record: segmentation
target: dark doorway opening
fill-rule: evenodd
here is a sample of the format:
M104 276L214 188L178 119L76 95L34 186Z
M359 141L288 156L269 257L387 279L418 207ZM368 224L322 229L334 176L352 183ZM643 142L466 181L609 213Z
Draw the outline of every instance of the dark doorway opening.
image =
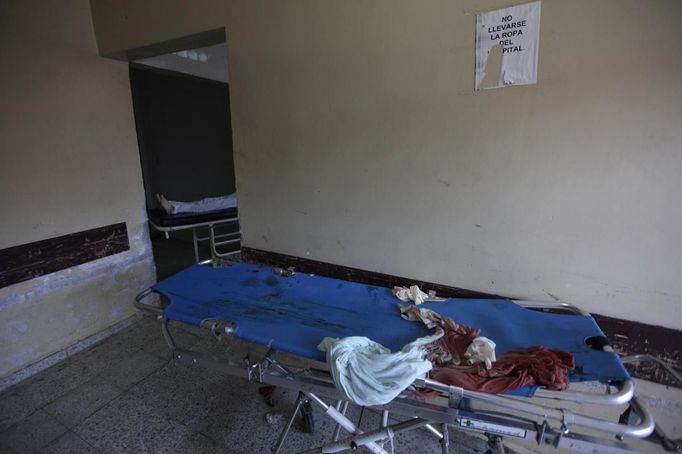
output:
M235 184L228 82L200 77L182 72L168 70L133 62L130 66L130 80L143 176L147 209L152 213L161 209L157 194L162 194L169 200L194 201L209 197L224 196L235 192ZM195 263L195 258L192 230L174 231L170 237L151 229L151 236L158 277L163 278ZM177 60L202 54L194 51L179 51L170 55ZM202 257L209 255L207 246L200 244ZM226 49L223 58L227 58Z

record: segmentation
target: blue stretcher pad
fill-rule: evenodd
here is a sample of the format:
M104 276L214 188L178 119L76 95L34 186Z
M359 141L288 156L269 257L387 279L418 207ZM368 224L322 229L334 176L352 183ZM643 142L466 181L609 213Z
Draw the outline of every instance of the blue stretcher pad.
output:
M237 324L234 336L253 342L318 361L325 361L325 354L315 348L324 337L365 336L395 351L417 338L431 334L423 324L402 319L396 306L399 302L391 293L391 289L299 273L288 278L273 274L272 268L242 263L222 268L195 265L155 285L154 290L168 297L172 303L164 310L164 317L198 326L205 320L215 319ZM526 309L509 300L452 299L438 303L426 303L422 305L463 324L480 328L482 335L491 339L497 344L497 355L513 350L520 350L539 345L569 352L575 356L577 368L569 377L571 381L596 380L626 381L629 376L616 354L592 349L585 342L585 338L604 335L593 319L588 316L553 314ZM520 393L532 396L533 389Z

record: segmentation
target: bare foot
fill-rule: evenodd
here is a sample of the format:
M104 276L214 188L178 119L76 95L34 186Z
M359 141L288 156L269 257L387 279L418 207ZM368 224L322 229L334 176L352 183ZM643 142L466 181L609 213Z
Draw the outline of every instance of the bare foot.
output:
M157 194L157 198L161 206L166 213L166 214L171 215L172 213L172 206L166 198L161 194Z

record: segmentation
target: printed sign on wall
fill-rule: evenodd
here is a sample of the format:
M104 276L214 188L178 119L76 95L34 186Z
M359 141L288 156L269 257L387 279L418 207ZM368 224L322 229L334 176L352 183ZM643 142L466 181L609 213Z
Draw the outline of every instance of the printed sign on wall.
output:
M516 85L534 84L537 80L537 71L540 19L540 1L524 4L480 14L476 18L476 52L475 85L476 90Z

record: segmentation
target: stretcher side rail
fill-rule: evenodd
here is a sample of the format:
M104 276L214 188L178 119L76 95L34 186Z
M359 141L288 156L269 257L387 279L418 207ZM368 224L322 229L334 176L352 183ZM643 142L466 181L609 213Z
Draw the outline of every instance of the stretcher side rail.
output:
M545 309L563 311L571 312L575 315L587 316L591 316L590 313L572 304L558 301L554 302L546 302L527 300L520 300L512 299L513 302L519 305L529 309Z
M619 437L645 438L653 432L655 425L650 414L633 399L635 385L630 381L621 383L618 393L609 395L589 393L538 391L537 397L607 405L628 403L639 420L636 424L621 424L544 405L533 403L532 399L474 392L451 386L429 379L419 379L414 382L414 387L437 390L448 399L450 405L439 406L414 398L409 391L383 407L404 415L424 417L425 423L435 421L445 424L458 425L461 418L475 418L495 424L514 424L547 444L549 439L556 446L575 446L575 443L607 445L610 452L626 452L628 448L622 441L598 439L572 431L576 427L596 429L603 433ZM182 363L212 368L227 374L262 383L266 383L306 393L307 399L314 402L317 394L337 400L343 400L344 396L334 386L330 376L326 372L308 371L293 373L274 359L275 351L271 349L261 362L251 363L216 360L200 353L177 348L168 329L169 320L163 316L163 306L145 301L155 291L150 287L136 296L134 305L139 309L157 315L162 322L163 334L176 360ZM543 427L532 421L506 415L502 418L463 410L471 406L459 406L461 402L473 403L478 402L544 419ZM235 325L228 322L217 320L205 320L202 325L219 340L234 333ZM548 421L554 421L554 427L547 425ZM374 452L386 451L369 448Z
M515 397L477 392L447 385L434 380L422 378L415 380L415 384L419 387L437 390L448 395L454 394L460 396L478 400L512 410L535 415L541 414L548 418L561 421L565 424L573 424L589 428L595 428L619 436L627 436L635 438L644 438L650 435L654 429L654 422L649 412L638 405L633 409L642 420L639 424L626 426L622 424L605 421L598 418L578 414L562 409L558 409L544 405L524 402Z
M616 439L599 439L573 431L576 425L604 431L616 436L627 436L635 438L643 438L649 435L653 429L653 420L647 411L638 405L633 410L640 415L641 420L639 424L630 426L602 421L596 418L579 418L562 430L567 415L560 410L526 403L521 409L515 400L502 398L501 396L472 392L453 387L431 380L425 380L424 385L430 389L437 389L444 393L463 394L465 400L483 400L494 405L516 411L527 412L531 415L543 415L546 419L555 421L557 427L553 430L548 426L544 430L530 419L526 420L483 415L478 413L451 407L433 404L413 397L407 392L380 408L409 417L420 417L427 421L434 421L467 430L461 424L462 419L471 419L501 425L513 425L528 433L525 438L539 439L546 444L554 444L558 437L565 437L564 441L558 443L558 447L576 443L608 445L616 450L610 452L629 452L628 444ZM251 381L272 385L313 395L323 396L332 400L343 400L344 396L333 384L330 377L325 377L318 371L309 371L292 376L277 369L262 369L258 375L252 373L253 364L247 365L243 362L224 360L218 361L205 354L181 349L174 349L173 355L178 362L189 365L203 367ZM465 409L471 405L461 405Z
M232 222L236 222L240 219L236 217L232 217L219 220L207 221L195 223L172 226L163 226L156 223L153 220L149 219L149 222L155 230L163 233L167 233L189 229L193 229L199 227L207 227L210 225L218 225Z
M163 308L159 305L154 305L142 302L144 299L154 294L152 287L149 287L138 294L135 298L134 306L138 309L152 314L159 315L163 314Z
M581 403L585 403L614 406L626 404L631 400L635 393L635 386L632 380L615 383L605 383L607 387L614 386L619 390L617 392L609 394L601 394L593 392L580 392L568 390L564 391L552 391L541 388L535 391L535 397L536 397Z
M593 403L603 405L612 405L614 406L626 404L631 400L634 395L634 383L629 380L615 385L620 388L616 393L604 394L590 393L570 391L553 391L541 388L536 391L535 396L549 399L568 400L579 403ZM544 309L568 312L578 316L584 316L591 317L590 313L572 304L558 301L554 302L545 302L525 300L513 300L516 304L529 309ZM610 345L603 346L603 351L613 351ZM611 386L608 382L605 386Z
M240 244L241 240L241 234L240 230L228 233L216 234L215 229L222 226L240 221L237 215L228 218L222 219L198 222L187 224L168 226L160 225L149 218L149 223L153 229L164 234L165 238L169 239L169 233L184 230L191 229L192 233L195 261L200 264L199 243L205 241L209 243L210 255L209 261L216 264L218 260L238 253L239 249L227 252L219 252L218 247L233 244ZM198 230L206 228L209 232L203 236L199 235ZM230 238L225 240L220 240L223 238Z
M237 232L229 234L220 235L216 235L215 230L216 225L212 224L208 226L208 236L210 247L211 259L217 262L221 259L237 254L240 250L238 249L234 251L223 252L219 252L218 249L221 246L225 246L231 244L240 244L241 240L241 233ZM236 236L237 237L221 241L216 240L222 237Z
M646 362L653 363L661 367L677 382L678 386L682 386L682 376L668 363L658 358L648 354L636 354L621 358L623 363L637 363ZM658 438L660 442L667 451L674 452L678 452L682 451L682 438L672 439L666 433L659 425L656 424L653 436ZM636 397L632 400L637 400Z

